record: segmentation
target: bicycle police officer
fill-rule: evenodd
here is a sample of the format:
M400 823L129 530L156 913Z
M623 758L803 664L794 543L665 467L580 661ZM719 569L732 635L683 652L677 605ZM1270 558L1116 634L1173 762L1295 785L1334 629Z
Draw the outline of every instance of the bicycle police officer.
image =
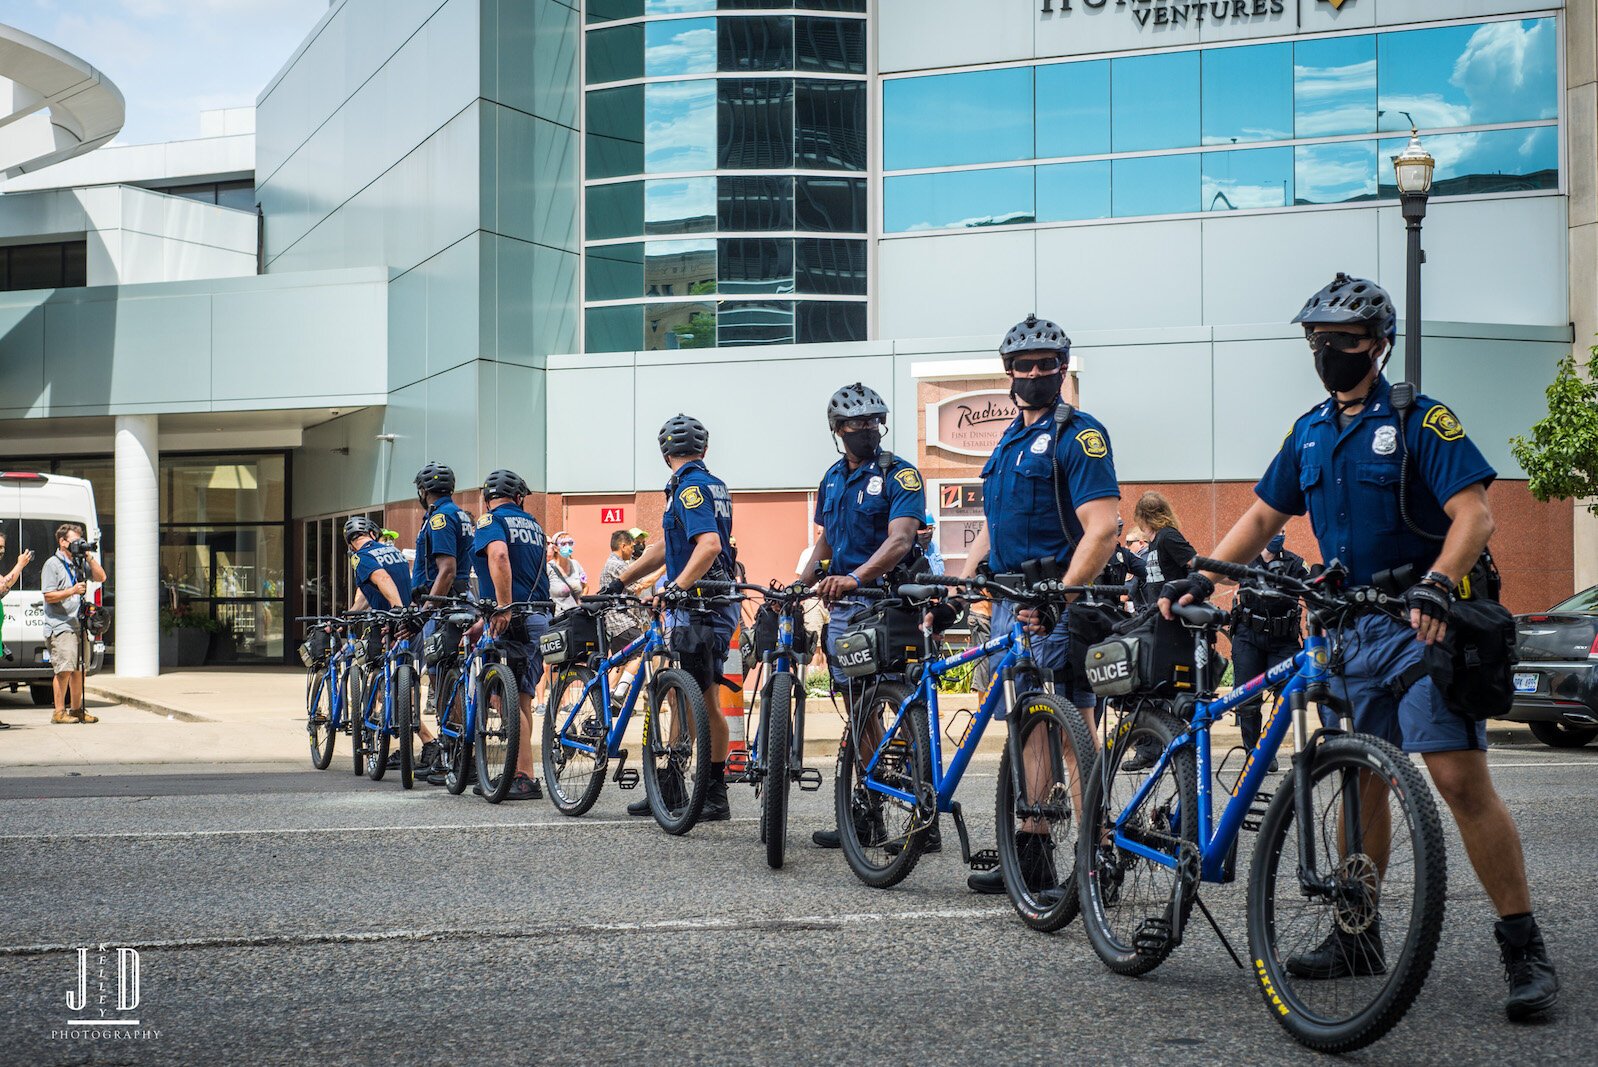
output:
M355 571L357 595L351 609L355 611L394 609L406 605L409 599L400 592L410 588L410 574L401 551L380 539L381 529L365 515L354 515L346 521L343 532L346 545L351 553L351 564Z
M1240 684L1262 674L1272 666L1297 654L1301 646L1300 608L1296 599L1251 587L1240 589L1234 602L1232 617L1232 647L1234 679ZM1302 557L1285 549L1285 534L1279 533L1270 540L1261 556L1255 559L1253 566L1300 580L1309 578L1308 568ZM1245 750L1253 750L1261 732L1263 693L1237 710L1237 717ZM1273 757L1269 770L1278 771L1278 761Z
M1486 756L1485 724L1453 714L1430 677L1422 676L1399 695L1394 687L1445 633L1457 583L1474 568L1494 529L1486 489L1496 475L1447 405L1415 394L1406 405L1381 372L1396 335L1396 313L1388 294L1373 282L1341 274L1311 298L1293 321L1303 324L1317 371L1330 397L1299 418L1255 489L1257 499L1211 554L1231 563L1252 559L1293 515L1310 514L1324 559L1341 561L1354 585L1368 585L1379 572L1408 566L1425 575L1408 590L1409 626L1384 615L1368 614L1353 623L1341 679L1355 728L1422 754L1435 787L1452 811L1472 865L1500 917L1494 928L1509 989L1506 1013L1515 1022L1544 1013L1556 1002L1559 984L1534 917L1518 828L1492 783ZM1355 935L1335 927L1320 946L1287 961L1292 973L1311 980L1384 973L1385 965L1379 923ZM1161 601L1209 596L1214 576L1201 575L1165 585ZM1447 530L1440 546L1418 530Z
M858 382L836 390L826 407L829 430L837 439L841 458L825 473L818 488L813 522L823 527L811 554L812 561L829 560L828 573L815 584L818 595L829 609L828 642L831 647L870 607L868 602L848 595L865 586L874 585L907 558L919 556L915 540L926 512L923 481L915 466L881 447L889 407L876 391ZM839 832L835 829L814 831L813 842L824 848L840 848ZM880 738L858 737L863 755L875 747ZM931 833L925 851L938 851L942 842ZM834 681L844 685L848 680L834 670Z
M431 460L416 473L414 483L424 515L416 540L411 576L412 596L420 593L440 597L465 593L468 587L474 531L471 516L455 504L452 496L456 483L455 472L448 466ZM442 768L437 765L440 747L424 719L419 719L419 736L424 740L420 761L421 772L437 778L437 784L444 784ZM430 619L422 630L420 648L438 627L438 619ZM435 666L427 671L431 697L438 682L439 669Z
M493 600L502 608L514 602L549 599L548 580L545 567L546 537L539 522L521 508L529 489L524 480L512 470L498 469L486 476L482 489L485 512L477 521L472 545L473 563L480 597ZM532 748L532 703L543 668L537 640L548 629L549 615L543 612L514 617L503 610L489 617L489 633L497 638L517 680L521 726L516 758L517 773L504 799L529 800L543 797L539 780L529 772L534 766ZM481 796L482 782L473 789Z
M1018 411L982 470L985 523L970 547L963 576L974 577L985 560L995 573L1018 572L1023 562L1044 558L1059 560L1065 584L1090 585L1106 566L1116 545L1119 491L1107 430L1094 417L1062 403L1061 390L1071 342L1059 325L1031 314L1007 333L999 350ZM1032 653L1039 666L1053 670L1066 697L1078 708L1096 737L1095 695L1070 668L1068 623L1063 615L1046 635L1032 611L1023 610L1018 616L1033 632ZM1017 832L1023 871L1033 889L1047 890L1054 879L1050 839L1037 833ZM1005 893L1000 869L969 876L968 884L975 893ZM1000 601L993 614L992 634L1005 633L1017 616L1013 603ZM1047 763L1041 729L1028 742L1027 762ZM1001 704L1000 718L1009 710Z
M701 579L732 582L736 567L732 551L732 503L725 483L708 471L704 459L708 446L709 432L698 419L680 413L667 420L657 436L662 456L672 473L665 487L666 505L663 521L663 544L650 545L621 574L619 580L625 586L665 565L665 581L686 593ZM722 604L705 613L674 609L669 616L671 646L681 655L683 667L699 685L710 709L711 774L700 821L724 821L731 817L724 771L731 740L725 716L719 713L717 696L724 663L740 617L736 604ZM650 814L646 799L628 806L629 815ZM605 592L620 591L607 585Z

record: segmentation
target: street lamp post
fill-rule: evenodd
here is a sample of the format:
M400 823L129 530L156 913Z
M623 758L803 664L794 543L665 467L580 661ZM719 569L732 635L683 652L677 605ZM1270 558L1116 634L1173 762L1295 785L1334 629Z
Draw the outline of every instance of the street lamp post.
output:
M1426 258L1421 246L1421 229L1432 184L1435 160L1421 145L1417 131L1413 126L1409 143L1401 154L1393 158L1402 211L1407 231L1407 285L1405 341L1405 380L1418 391L1421 386L1421 268Z

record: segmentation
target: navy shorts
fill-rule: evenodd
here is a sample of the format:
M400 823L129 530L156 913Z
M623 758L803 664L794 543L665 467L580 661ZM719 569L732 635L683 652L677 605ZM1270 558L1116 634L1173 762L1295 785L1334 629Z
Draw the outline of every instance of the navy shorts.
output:
M708 701L716 700L713 694L717 678L724 673L733 634L741 621L737 605L720 605L713 610L704 612L673 609L668 613L668 646L680 656L682 666L700 686Z
M1345 662L1343 676L1332 679L1333 692L1345 698L1352 713L1356 731L1385 739L1410 753L1486 750L1486 722L1473 722L1451 712L1430 677L1422 677L1399 700L1388 687L1404 671L1423 657L1425 646L1417 640L1409 624L1383 616L1365 616L1342 633ZM1323 716L1324 725L1334 725L1329 716Z
M1038 666L1054 671L1056 682L1056 692L1080 709L1096 707L1096 697L1090 687L1075 688L1081 682L1071 678L1073 673L1069 665L1070 639L1066 617L1062 616L1051 632L1043 636L1033 635L1031 641L1031 653ZM1013 602L1000 600L994 607L991 629L992 636L997 637L1009 632L1015 617L1016 608ZM996 676L999 664L1006 652L993 653L989 658ZM1006 717L1008 709L1002 700L995 717L1002 720Z
M513 621L499 640L499 645L506 660L511 666L522 694L529 697L534 695L543 672L543 661L538 649L539 638L549 629L550 616L541 613Z

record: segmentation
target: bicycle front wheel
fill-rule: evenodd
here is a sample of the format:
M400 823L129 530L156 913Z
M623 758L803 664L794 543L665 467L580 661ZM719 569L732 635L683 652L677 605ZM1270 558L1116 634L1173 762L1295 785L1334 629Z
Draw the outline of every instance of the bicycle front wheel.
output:
M1389 743L1363 734L1328 738L1314 750L1310 781L1309 827L1298 824L1295 804L1296 767L1281 785L1262 822L1249 876L1248 913L1250 956L1269 1012L1297 1041L1317 1051L1339 1053L1359 1049L1381 1038L1399 1021L1417 997L1432 965L1442 925L1446 892L1446 850L1438 814L1429 788L1411 761ZM1300 840L1303 835L1323 884L1306 890L1300 879Z
M794 677L785 671L771 675L763 718L765 727L760 739L765 771L760 783L762 832L768 866L780 870L784 863L787 838L787 819L790 783L790 738L794 705Z
M479 683L477 734L475 741L477 774L483 797L491 804L499 804L508 793L516 772L515 762L521 727L518 686L510 668L506 663L496 662L484 666Z
M644 726L642 768L646 794L656 821L668 834L682 835L693 827L702 812L709 781L710 748L708 712L704 695L692 677L680 669L672 668L657 673L650 695L650 712Z
M600 687L596 685L585 694L584 689L595 676L588 667L572 667L555 674L550 683L548 702L542 730L542 764L551 800L558 811L569 816L581 816L592 808L602 790L607 759L606 731L600 705ZM575 746L580 744L592 748L591 752Z
M434 698L438 721L441 725L439 741L446 788L451 795L460 795L470 783L473 757L473 739L467 727L465 689L459 667L451 666L440 673ZM448 725L448 733L443 727Z
M313 768L325 771L330 765L333 757L335 740L332 722L332 688L326 684L326 676L319 673L314 678L307 697L307 724Z
M1035 692L1020 699L1010 714L1011 729L1016 731L1022 765L1018 770L1012 759L1012 746L1007 744L999 766L996 799L996 821L1000 867L1009 897L1022 920L1035 929L1048 933L1063 928L1075 918L1079 911L1075 874L1077 831L1076 813L1082 810L1082 795L1094 757L1094 742L1080 711L1061 699Z
M835 812L842 850L849 867L864 884L876 888L891 888L910 874L921 856L928 830L936 816L926 705L913 705L887 743L870 779L917 799L914 803L869 787L864 771L910 691L898 683L881 683L869 687L853 709L839 757L835 784Z
M400 759L400 781L403 789L412 789L414 785L415 729L419 716L416 687L413 672L409 666L402 665L396 668L394 676L394 724Z
M368 740L365 719L365 690L359 669L352 665L346 671L348 697L345 706L346 720L350 727L353 773L361 777L365 772L365 759Z
M393 737L392 720L389 716L388 701L390 692L391 678L387 673L368 680L371 720L366 723L368 746L366 764L366 774L371 781L381 781L385 775Z

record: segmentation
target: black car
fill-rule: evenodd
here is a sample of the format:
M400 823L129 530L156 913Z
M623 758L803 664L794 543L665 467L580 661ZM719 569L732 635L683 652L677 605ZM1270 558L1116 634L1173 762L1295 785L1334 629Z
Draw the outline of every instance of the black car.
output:
M1514 676L1516 696L1508 720L1527 723L1537 739L1552 747L1580 747L1598 738L1598 586L1590 587L1545 612L1516 615L1519 657Z

